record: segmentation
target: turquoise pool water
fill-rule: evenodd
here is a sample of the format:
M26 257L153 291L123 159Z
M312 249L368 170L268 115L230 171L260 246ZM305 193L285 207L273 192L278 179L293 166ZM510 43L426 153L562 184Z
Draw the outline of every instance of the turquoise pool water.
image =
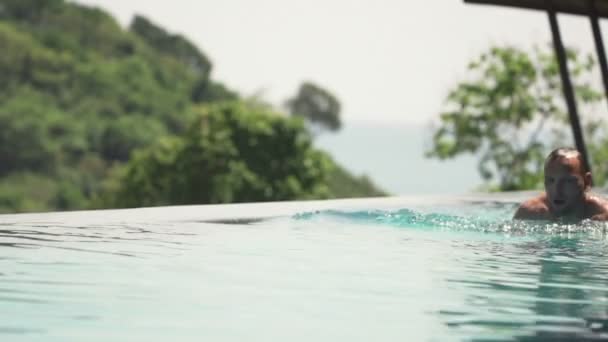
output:
M0 227L0 341L429 341L566 341L574 339L594 341L608 338L608 245L603 224L513 223L509 219L516 207L512 204L473 203L464 205L419 207L404 209L306 211L295 215L269 219L223 223L194 220L124 220L120 223L88 222L82 213L82 224L58 221L56 216L17 219L1 220Z

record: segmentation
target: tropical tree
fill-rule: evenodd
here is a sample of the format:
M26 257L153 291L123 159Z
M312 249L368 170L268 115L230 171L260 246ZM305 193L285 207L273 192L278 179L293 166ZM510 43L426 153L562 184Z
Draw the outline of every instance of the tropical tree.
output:
M336 131L341 128L341 122L340 113L341 107L337 98L327 90L315 84L308 82L303 82L296 95L292 98L286 101L286 106L291 115L296 116L300 116L306 119L310 124L313 134L316 135L325 130Z
M567 113L563 99L558 65L552 51L536 47L530 52L514 47L493 47L470 63L466 80L459 83L448 93L444 109L439 118L440 124L434 132L431 146L427 153L428 158L448 159L467 153L479 155L478 170L483 179L494 189L504 191L536 188L542 186L543 164L546 153L552 148L572 144ZM594 89L590 81L595 63L591 56L585 56L572 49L568 49L567 55L570 71L578 102L584 110L584 125L593 154L598 155L606 149L595 144L600 140L603 123L589 113L602 98L602 94Z
M199 107L199 116L184 135L162 139L158 144L135 154L122 171L118 171L113 182L109 182L110 193L109 197L110 205L124 207L181 204L223 203L319 198L328 198L327 178L332 169L331 160L323 153L313 148L311 140L301 120L281 116L274 113L249 109L242 101Z

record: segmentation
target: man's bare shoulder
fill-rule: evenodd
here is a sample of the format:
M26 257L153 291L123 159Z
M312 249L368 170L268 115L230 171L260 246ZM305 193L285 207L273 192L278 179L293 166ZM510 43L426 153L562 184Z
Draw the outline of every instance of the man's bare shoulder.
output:
M550 212L547 203L545 194L539 196L526 201L522 203L516 212L513 218L515 219L532 220L541 220L550 219Z
M597 195L592 194L587 196L587 208L589 213L587 217L589 217L595 220L600 220L604 221L608 220L608 200L604 198Z

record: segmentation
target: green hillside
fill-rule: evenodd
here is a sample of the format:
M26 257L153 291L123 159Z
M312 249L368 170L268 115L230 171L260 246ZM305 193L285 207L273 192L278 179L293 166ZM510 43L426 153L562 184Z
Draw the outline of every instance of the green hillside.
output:
M260 114L261 109L248 105L237 93L212 78L212 64L207 56L184 37L172 34L143 17L137 15L127 29L121 28L117 21L104 11L59 0L0 0L0 109L0 212L62 210L126 206L343 197L376 195L382 193L367 181L344 172L327 155L315 150L304 125L297 119L278 114ZM201 187L198 183L184 184L195 178L170 179L175 172L198 172L182 169L170 163L164 174L169 184L176 184L208 194L204 196L185 197L174 203L169 196L145 198L149 193L142 192L141 196L128 203L112 200L117 194L142 184L126 176L128 170L142 170L142 157L132 157L157 153L170 140L184 145L192 136L207 141L196 150L198 154L180 153L180 162L200 166L188 158L207 158L196 179L207 179L206 184L219 183L229 173L238 184L243 176L257 190L240 199L239 191L231 191L234 184L229 182L220 187ZM225 132L227 138L211 140L191 132L209 129L201 126L201 119L210 108L227 108L238 108L238 115L255 117L221 121L210 129ZM262 181L265 170L243 160L266 159L278 165L276 177L288 179L293 191L279 193L276 182ZM240 141L246 134L248 138L264 140L254 149L247 149ZM302 155L288 157L279 151L282 145L295 147ZM271 129L251 135L241 132L250 132L260 125L270 125ZM308 169L305 182L296 170ZM216 196L215 191L235 194L231 196ZM285 127L298 127L284 132L275 131ZM230 155L230 167L225 167L226 155ZM240 164L241 173L230 169ZM319 160L311 161L310 155L318 156ZM176 191L168 186L162 191ZM339 188L330 181L345 185Z

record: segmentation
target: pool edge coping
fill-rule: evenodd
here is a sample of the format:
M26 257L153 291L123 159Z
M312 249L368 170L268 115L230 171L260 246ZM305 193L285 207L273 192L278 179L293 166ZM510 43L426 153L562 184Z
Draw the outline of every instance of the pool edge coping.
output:
M342 210L369 209L374 208L393 209L429 205L453 205L467 203L517 203L538 193L534 191L524 191L522 192L483 193L474 193L455 195L428 195L358 198L302 201L267 202L170 206L74 211L32 213L6 214L0 215L0 224L33 223L63 223L76 222L80 223L139 222L169 222L192 221L226 223L231 222L237 223L243 220L259 220L282 216L290 216L298 213L333 209Z

